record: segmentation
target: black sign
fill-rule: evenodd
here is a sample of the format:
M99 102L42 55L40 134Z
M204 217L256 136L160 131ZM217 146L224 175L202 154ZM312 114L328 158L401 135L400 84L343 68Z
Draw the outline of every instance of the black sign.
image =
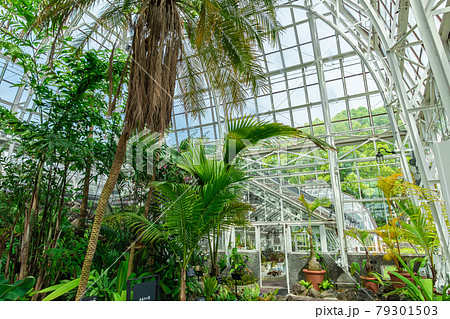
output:
M146 277L131 279L127 281L127 301L158 301L159 297L159 276L149 276ZM145 280L150 278L155 279L150 281L146 281L132 286L132 281Z
M90 296L92 297L87 297L81 298L81 301L97 301L97 296Z
M188 267L190 268L187 268L187 277L193 277L195 276L195 272L193 268L192 267Z

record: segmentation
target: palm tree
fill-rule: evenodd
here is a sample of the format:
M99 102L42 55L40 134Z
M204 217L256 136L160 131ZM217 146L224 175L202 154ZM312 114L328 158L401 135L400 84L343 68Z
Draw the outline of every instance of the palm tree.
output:
M181 273L179 300L186 300L186 270L190 260L202 239L209 234L210 230L215 228L222 207L236 199L238 195L235 191L238 182L245 179L245 175L241 170L233 169L215 175L216 177L210 184L201 186L197 185L193 186L185 183L153 182L154 187L157 191L156 196L162 211L162 224L155 223L141 216L134 214L123 214L120 218L125 219L143 242L152 243L158 240L164 240L169 246L172 252L177 255ZM220 167L215 168L220 172Z
M228 120L227 125L227 133L224 140L221 155L218 159L209 159L202 145L198 145L192 146L187 152L183 152L178 160L178 166L192 175L202 185L207 185L213 181L215 176L210 168L219 165L225 172L235 167L235 161L238 156L243 154L250 146L256 146L263 143L270 146L285 138L295 138L304 140L306 139L310 140L321 148L327 148L329 145L300 130L278 123L273 123L258 121L254 116L245 116L239 119ZM229 203L222 207L221 213L217 214L217 218L215 222L216 228L211 229L212 233L208 238L211 258L211 276L219 276L217 264L218 237L222 229L229 226L246 226L245 219L239 217L244 216L252 208L239 200Z
M416 206L409 200L398 200L397 204L402 215L403 214L409 217L409 222L407 222L400 220L400 224L404 235L408 242L421 248L422 248L425 254L428 259L433 279L433 283L435 283L437 274L433 257L435 251L439 246L439 241L432 218L429 214L423 213L420 206Z
M180 300L185 300L186 276L186 268L192 255L201 239L208 238L212 267L211 276L218 275L216 267L217 263L218 238L221 231L234 226L243 226L247 224L245 217L251 207L240 199L240 191L243 186L242 182L248 179L246 172L236 164L236 158L250 146L263 142L270 144L287 137L305 139L310 139L320 147L325 148L330 146L297 129L277 123L259 122L254 117L246 116L242 118L228 121L228 130L221 155L217 158L208 155L202 142L191 141L188 149L180 154L176 160L179 167L192 175L195 181L193 185L174 183L153 183L157 188L159 193L158 197L161 205L163 224L159 225L135 214L126 214L119 218L125 219L130 226L139 234L139 238L150 243L156 240L166 240L173 252L178 256L181 272Z
M345 235L354 239L358 241L363 247L365 252L366 258L365 268L366 276L371 277L374 271L374 267L371 261L369 252L370 246L372 243L372 237L369 231L362 229L352 228L346 231L345 230Z
M258 55L265 39L275 43L280 26L276 19L274 0L143 0L139 1L109 0L107 5L92 25L82 31L84 35L77 43L80 48L96 33L112 38L116 34L122 34L119 30L132 31L131 58L127 105L125 111L125 124L119 141L113 163L99 200L83 267L76 300L80 299L85 292L90 271L106 206L117 180L125 157L127 141L132 133L147 128L154 132L164 133L171 121L175 85L178 80L184 106L187 111L201 115L204 104L203 94L205 90L203 83L207 82L212 90L218 93L218 101L224 105L226 114L230 114L237 107L242 107L246 92L256 93L259 88L265 85L263 70L258 61ZM68 20L99 4L101 0L43 0L40 13L34 25L41 28L48 27L55 31L55 40L52 47L51 55L56 52L55 48ZM110 111L115 107L111 104Z
M315 210L321 206L325 207L329 207L332 203L326 198L316 198L313 202L309 203L306 200L303 194L299 197L299 201L305 206L308 214L308 226L307 231L309 238L310 250L310 254L307 269L313 271L318 271L322 270L322 266L318 261L316 256L314 242L313 234L312 230L311 217Z

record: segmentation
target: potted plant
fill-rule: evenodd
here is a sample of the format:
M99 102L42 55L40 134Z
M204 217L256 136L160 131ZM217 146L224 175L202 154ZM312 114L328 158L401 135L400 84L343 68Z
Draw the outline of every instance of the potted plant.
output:
M371 290L375 293L379 290L379 284L377 283L377 279L374 273L374 267L372 262L370 258L369 250L371 241L370 233L366 230L359 229L353 228L345 232L346 236L353 238L359 242L362 246L365 252L366 259L362 261L362 267L360 267L359 263L353 263L351 266L351 274L353 275L355 272L357 270L363 283L363 286ZM362 275L362 268L365 272L365 276Z
M311 217L312 213L320 206L329 207L331 204L329 200L327 199L316 198L312 203L308 203L302 194L298 200L305 206L308 214L308 226L307 231L309 238L309 245L310 251L309 256L309 260L306 267L303 270L304 275L306 281L311 282L314 288L318 291L320 290L319 286L325 278L326 270L324 270L322 266L317 259L314 243L313 232L312 234Z
M434 261L434 253L439 246L439 242L433 220L430 214L426 214L422 213L421 207L414 205L411 201L408 200L404 201L398 201L397 205L404 215L408 216L409 221L400 221L400 224L403 230L403 234L407 240L419 254L417 247L421 249L427 258L430 271L433 282L433 285L436 281L437 273Z
M235 284L244 285L252 285L256 283L256 278L253 274L247 267L247 263L249 259L248 256L239 253L235 246L231 251L229 258L230 270L231 279L233 280ZM231 281L227 279L225 280L228 284Z
M392 199L394 195L399 193L399 182L398 178L403 174L396 173L386 177L379 177L377 183L377 187L382 191L386 198L391 220L385 225L378 227L375 231L382 239L386 246L387 254L382 257L386 260L392 260L395 265L397 273L398 273L406 278L411 279L410 274L404 270L402 263L399 262L399 258L402 259L400 243L403 237L403 231L401 227L401 212L397 215L395 211ZM395 275L389 272L394 288L404 287L404 283Z
M400 243L403 236L402 231L400 227L400 219L396 217L383 226L379 227L375 230L377 234L381 237L383 241L386 245L386 249L387 253L383 257L385 260L394 262L396 268L396 272L405 277L411 280L411 277L409 273L405 271L403 265L399 261L399 259L404 259L401 254ZM389 273L392 283L395 288L399 288L404 286L404 283L399 280L397 276L396 276L391 273Z

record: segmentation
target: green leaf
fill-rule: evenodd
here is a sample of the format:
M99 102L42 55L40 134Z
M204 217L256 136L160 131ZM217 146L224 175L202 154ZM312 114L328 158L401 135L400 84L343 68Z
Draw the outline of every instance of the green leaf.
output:
M80 278L77 278L62 285L58 285L59 287L52 293L43 299L43 301L49 301L53 300L66 293L79 286ZM42 292L44 291L39 291Z
M35 282L35 278L31 276L18 281L12 284L7 283L6 279L2 276L0 276L0 301L13 301L18 299L26 295L32 288Z

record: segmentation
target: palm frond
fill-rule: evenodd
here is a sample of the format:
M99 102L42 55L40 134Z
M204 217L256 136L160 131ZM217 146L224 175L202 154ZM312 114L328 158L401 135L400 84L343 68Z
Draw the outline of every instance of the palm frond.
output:
M223 154L225 163L231 163L238 154L249 147L257 145L259 143L263 142L269 145L274 142L278 142L289 137L294 138L307 139L313 142L314 144L323 149L334 149L330 145L310 135L292 127L278 123L263 122L259 121L253 116L245 116L240 119L228 120L228 132L225 138Z

